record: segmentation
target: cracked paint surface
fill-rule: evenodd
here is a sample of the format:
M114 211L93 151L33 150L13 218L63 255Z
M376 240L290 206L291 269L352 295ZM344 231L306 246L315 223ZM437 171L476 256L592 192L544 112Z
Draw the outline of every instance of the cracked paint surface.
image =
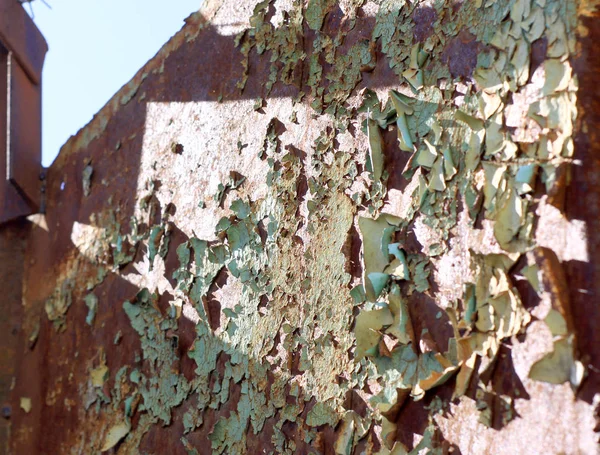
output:
M53 230L70 219L69 248L53 251L59 270L41 292L48 326L36 348L75 355L77 362L64 362L62 374L47 381L45 407L65 409L84 424L73 424L51 441L61 453L159 453L154 442L168 433L161 449L179 453L450 453L523 453L519 422L527 422L528 438L540 438L570 419L578 422L579 432L536 444L539 454L573 450L591 454L596 444L592 406L572 399L588 373L578 346L561 259L586 256L584 231L561 217L561 200L574 159L573 137L578 86L569 61L576 47L577 3L546 0L414 1L265 1L254 4L209 3L203 10L209 21L193 17L167 50L141 73L139 85L118 95L123 109L144 104L143 126L100 148L121 157L125 148L135 157L106 163L84 151L111 128L111 120L92 125L66 146L53 171L79 193L81 212L70 217L56 183L48 213ZM209 55L220 29L232 28L233 71L223 83L217 74L193 96L183 89L180 101L166 101L149 93L164 74L195 74L196 69L178 69L177 59L196 46ZM557 242L545 226L554 221L578 238ZM562 402L565 416L557 416L548 403ZM105 196L124 179L129 190Z

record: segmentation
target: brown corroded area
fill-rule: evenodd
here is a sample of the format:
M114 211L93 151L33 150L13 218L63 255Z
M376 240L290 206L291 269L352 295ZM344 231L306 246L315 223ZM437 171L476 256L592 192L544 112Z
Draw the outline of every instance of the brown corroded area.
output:
M25 260L25 251L30 227L25 220L4 224L0 229L0 282L4 290L0 315L0 344L2 348L0 352L0 401L1 405L0 414L0 450L4 453L9 453L10 424L11 420L24 412L19 406L18 402L11 402L11 390L16 371L15 369L22 347L22 311L21 305L23 289L22 285L24 269L28 266Z
M449 70L453 77L459 77L466 78L472 75L477 63L477 56L481 48L481 44L476 41L476 37L466 30L462 30L459 34L449 42L442 56L443 61L447 63Z
M434 8L426 2L423 2L423 4L416 8L413 14L413 20L415 25L414 32L415 40L421 42L425 40L434 32L433 25L436 19L437 14Z
M587 244L590 262L568 261L565 265L565 269L575 324L578 335L581 353L593 367L580 392L580 397L587 401L593 401L594 396L600 389L600 333L597 329L600 325L600 310L595 297L600 295L600 268L594 263L600 252L600 145L597 126L600 121L600 95L597 89L596 75L600 68L600 56L594 50L600 37L600 32L596 25L600 17L597 2L582 1L580 7L580 26L578 30L578 51L573 61L574 68L583 96L578 98L578 133L575 137L575 157L578 161L577 165L572 166L569 178L571 186L565 190L565 214L570 219L582 220L587 227Z

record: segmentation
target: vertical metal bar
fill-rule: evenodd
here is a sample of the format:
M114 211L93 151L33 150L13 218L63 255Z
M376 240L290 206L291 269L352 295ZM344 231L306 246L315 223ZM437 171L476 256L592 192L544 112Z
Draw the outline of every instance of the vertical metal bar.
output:
M12 72L12 52L9 52L6 60L6 78L7 82L6 87L6 124L5 128L6 140L5 160L6 174L5 176L7 181L10 179L10 172L11 162L10 158L11 154L11 136L10 132L11 128L11 110L12 96L11 92L12 78L11 74Z
M41 87L33 82L15 58L15 54L10 52L8 58L8 77L9 91L8 95L7 158L7 178L10 182L31 207L32 211L37 211L40 203L40 183L39 176L41 169Z

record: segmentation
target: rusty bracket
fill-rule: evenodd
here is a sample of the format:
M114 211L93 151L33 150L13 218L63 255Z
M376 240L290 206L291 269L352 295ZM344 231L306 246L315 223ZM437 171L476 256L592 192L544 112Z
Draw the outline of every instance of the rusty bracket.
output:
M0 0L0 224L16 218L38 212L42 203L41 128L41 86L43 65L48 46L40 31L25 11L18 0Z

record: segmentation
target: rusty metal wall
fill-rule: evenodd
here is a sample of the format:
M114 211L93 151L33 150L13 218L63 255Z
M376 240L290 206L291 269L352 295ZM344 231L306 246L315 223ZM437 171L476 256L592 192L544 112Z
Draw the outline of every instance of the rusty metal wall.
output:
M595 136L598 94L593 80L600 63L594 54L596 7L592 2L517 1L441 2L310 2L209 2L63 149L47 174L46 214L4 229L1 271L12 291L6 304L21 321L6 320L2 335L13 347L15 326L21 340L0 383L12 385L8 419L11 453L395 453L596 453L600 363L597 253L600 167ZM493 217L489 180L479 160L505 167L507 194L516 182L527 207L517 222ZM484 70L503 60L500 39L512 43L504 88L481 95ZM559 123L526 115L547 99L570 103ZM373 265L387 228L390 243L400 243L407 272L386 253L379 269ZM484 324L484 311L507 296L511 303L492 327ZM494 155L478 132L502 132L504 144ZM412 358L421 375L410 381L399 352ZM524 180L510 173L534 164L540 176ZM562 137L566 145L543 156L540 147ZM372 102L395 98L393 114ZM506 105L506 121L498 131L492 123ZM498 296L482 296L489 282L503 290ZM567 126L574 122L574 153ZM467 315L472 300L479 316ZM510 225L510 236L497 225Z
M13 387L16 374L16 360L19 356L22 349L20 345L22 313L21 303L23 298L21 285L25 266L25 250L30 229L28 221L22 220L3 225L0 232L0 264L0 282L4 291L0 324L1 343L2 347L0 361L0 402L2 403L0 427L0 450L4 453L9 453L9 442L11 423L13 412L19 412L17 408L13 409L11 401L11 391Z

